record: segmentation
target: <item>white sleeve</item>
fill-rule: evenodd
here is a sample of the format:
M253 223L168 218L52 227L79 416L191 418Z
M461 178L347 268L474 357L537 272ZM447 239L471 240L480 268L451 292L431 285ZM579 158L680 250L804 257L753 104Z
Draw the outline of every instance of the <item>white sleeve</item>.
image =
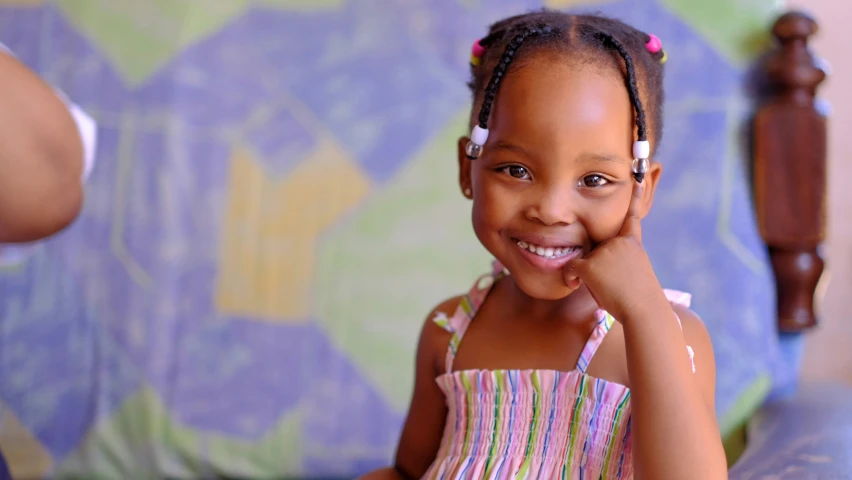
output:
M81 137L83 147L84 161L82 176L82 181L85 181L89 176L94 166L95 162L97 146L97 127L96 123L82 108L70 101L64 93L57 89L55 90L57 94L67 106L71 114L74 119Z
M90 116L77 105L70 101L64 93L56 89L57 95L67 106L76 124L81 137L83 148L84 163L81 181L85 181L89 176L95 164L97 145L97 124ZM29 257L40 242L19 244L0 244L0 268L20 263ZM0 43L0 51L15 56L4 44Z

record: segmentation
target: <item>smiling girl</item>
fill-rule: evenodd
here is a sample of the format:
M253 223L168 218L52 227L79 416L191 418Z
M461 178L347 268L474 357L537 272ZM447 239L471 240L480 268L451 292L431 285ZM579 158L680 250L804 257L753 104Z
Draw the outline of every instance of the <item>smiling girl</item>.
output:
M460 189L472 202L472 221L477 238L496 259L493 271L477 280L468 294L444 301L429 314L419 341L413 397L393 468L367 474L366 478L525 479L585 478L704 479L728 478L714 407L715 366L710 339L701 321L689 309L689 294L663 290L642 247L640 221L650 210L663 167L650 159L661 137L663 52L659 39L617 21L597 16L542 11L505 19L491 27L488 35L474 44L472 59L472 134L459 140Z

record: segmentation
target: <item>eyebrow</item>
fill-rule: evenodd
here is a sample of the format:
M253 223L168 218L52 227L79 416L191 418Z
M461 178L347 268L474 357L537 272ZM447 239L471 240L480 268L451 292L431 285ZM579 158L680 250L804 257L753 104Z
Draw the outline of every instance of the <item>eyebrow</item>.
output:
M583 153L576 158L577 163L590 162L624 163L625 159L617 155L611 154ZM496 150L506 150L523 155L529 158L533 156L529 152L522 147L499 139L492 148Z
M624 163L625 159L617 155L609 154L584 153L577 157L577 162L597 162L620 163Z
M517 145L500 140L495 143L493 148L497 150L507 150L513 152L518 153L527 157L531 157L528 151L521 147Z

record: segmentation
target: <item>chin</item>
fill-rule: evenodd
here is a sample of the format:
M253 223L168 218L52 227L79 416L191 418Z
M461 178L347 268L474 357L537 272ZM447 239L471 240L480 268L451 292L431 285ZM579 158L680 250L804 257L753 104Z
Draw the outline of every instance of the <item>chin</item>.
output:
M500 235L482 235L476 228L474 229L482 244L510 273L514 281L523 293L536 300L561 300L577 290L566 285L563 275L563 267L571 257L579 256L579 252L561 259L550 259L540 258L533 254L518 247L514 241L505 239Z
M520 290L528 296L536 300L551 301L562 300L573 293L578 289L568 287L565 282L561 272L555 275L551 272L544 274L540 273L526 272L521 269L514 271L509 267L510 274Z
M517 246L515 242L500 238L491 245L482 242L490 252L504 267L508 269L514 281L522 292L533 299L542 300L562 300L577 290L566 285L563 273L565 266L571 258L575 258L583 253L580 251L558 257L543 258Z

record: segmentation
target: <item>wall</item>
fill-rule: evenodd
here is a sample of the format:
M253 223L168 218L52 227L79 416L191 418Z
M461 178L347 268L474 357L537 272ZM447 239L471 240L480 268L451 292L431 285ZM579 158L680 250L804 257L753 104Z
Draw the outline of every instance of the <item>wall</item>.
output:
M852 337L852 321L848 319L852 304L852 258L849 247L852 242L852 194L844 185L852 175L852 137L848 133L852 127L852 95L846 87L852 79L852 58L848 54L847 28L852 14L852 3L833 0L801 0L787 2L788 7L804 9L810 12L822 28L812 43L813 50L831 64L830 75L820 90L821 96L831 104L832 110L829 125L828 193L829 197L829 228L826 250L829 280L821 307L823 323L820 328L810 334L805 345L802 375L806 380L839 379L852 383L852 350L847 345Z

